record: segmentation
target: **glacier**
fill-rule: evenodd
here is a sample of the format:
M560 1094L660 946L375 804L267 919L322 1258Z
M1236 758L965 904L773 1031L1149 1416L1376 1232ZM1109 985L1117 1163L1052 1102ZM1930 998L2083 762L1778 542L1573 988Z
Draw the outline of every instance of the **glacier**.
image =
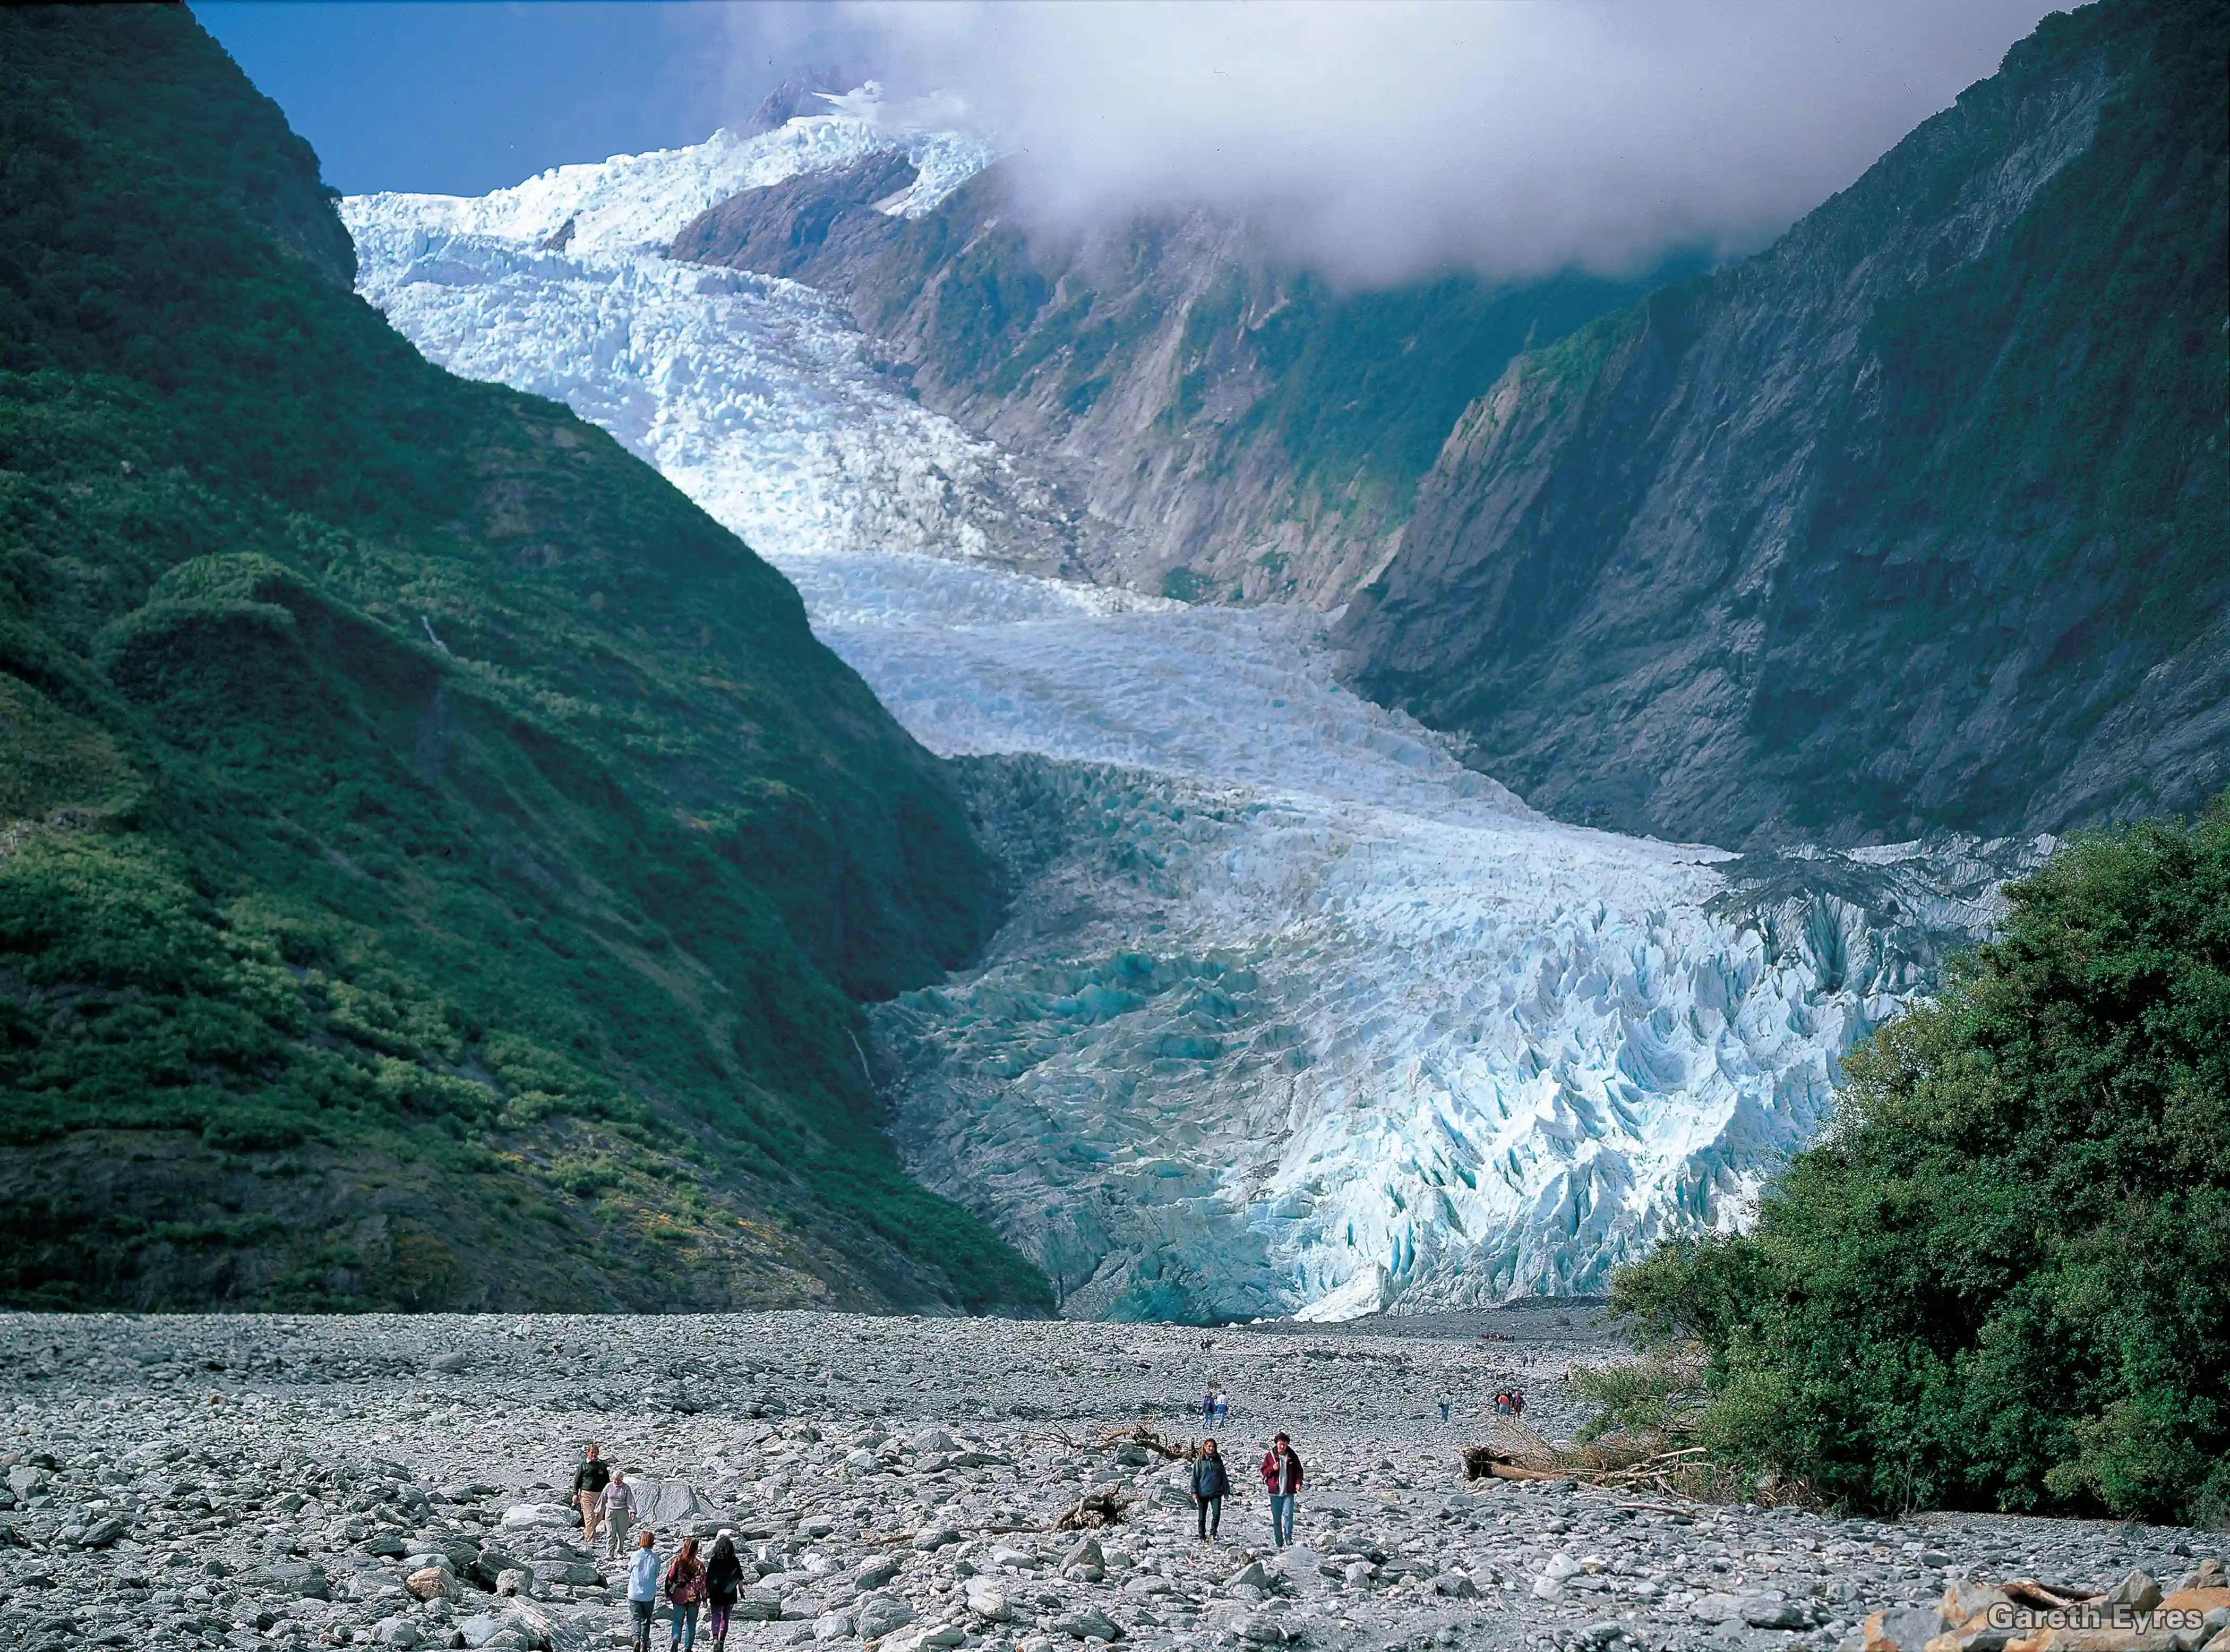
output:
M1854 1041L1929 987L1946 952L1988 932L2000 882L2048 846L1969 841L1758 855L1621 836L1544 819L1423 727L1348 690L1322 615L1290 607L1202 608L1046 576L1071 566L1077 523L1057 494L1000 448L915 403L838 304L798 283L670 262L663 248L688 218L734 192L898 149L920 176L892 210L925 212L993 152L967 134L899 130L860 94L771 132L558 171L480 199L387 194L345 200L365 296L438 365L563 400L659 468L796 583L817 631L925 745L949 758L1006 876L1007 917L975 968L871 1010L894 1132L916 1175L985 1215L1048 1271L1069 1315L1205 1320L1485 1305L1523 1294L1590 1291L1666 1234L1739 1229L1779 1165L1828 1121L1837 1062Z

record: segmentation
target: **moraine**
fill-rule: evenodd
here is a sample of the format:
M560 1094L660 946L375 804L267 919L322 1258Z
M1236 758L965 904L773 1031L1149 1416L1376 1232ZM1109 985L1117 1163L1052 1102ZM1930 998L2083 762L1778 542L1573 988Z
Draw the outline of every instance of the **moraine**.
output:
M1463 764L1439 737L1348 692L1318 616L1301 610L1197 608L1014 571L1060 565L1075 529L1058 495L996 447L912 401L835 303L792 281L670 262L663 248L688 218L738 190L902 148L922 179L894 210L925 212L989 155L964 136L889 131L859 98L765 134L559 171L481 199L386 195L346 200L364 294L438 364L564 400L651 462L794 580L821 635L927 747L951 757L1009 873L1014 909L977 968L873 1010L901 1142L918 1176L989 1216L1053 1275L1072 1316L1212 1319L1473 1305L1532 1293L1590 1289L1665 1233L1739 1226L1776 1166L1822 1125L1841 1053L1927 984L1943 952L1981 933L2017 846L1973 843L1763 857L1619 836L1550 822Z

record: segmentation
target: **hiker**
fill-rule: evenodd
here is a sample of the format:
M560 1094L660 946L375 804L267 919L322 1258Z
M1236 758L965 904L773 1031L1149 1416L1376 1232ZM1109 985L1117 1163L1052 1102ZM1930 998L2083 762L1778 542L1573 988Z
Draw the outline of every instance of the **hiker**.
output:
M649 1652L650 1627L655 1612L661 1565L654 1545L654 1533L647 1527L639 1535L627 1569L627 1595L632 1623L632 1652Z
M699 1539L693 1536L685 1539L666 1571L663 1584L671 1607L672 1626L671 1652L693 1652L694 1636L703 1601L707 1594L707 1567L698 1553Z
M735 1550L731 1530L719 1532L706 1563L706 1597L708 1626L712 1633L713 1652L724 1652L732 1612L743 1586L744 1569Z
M1449 1421L1452 1404L1451 1398L1443 1396L1438 1402L1440 1413L1444 1424Z
M1201 1455L1195 1462L1190 1483L1197 1510L1200 1541L1211 1542L1220 1532L1221 1504L1229 1487L1227 1468L1214 1437L1203 1441Z
M600 1460L600 1445L591 1442L585 1446L583 1461L577 1466L572 1481L573 1500L583 1517L584 1543L593 1551L596 1539L599 1517L599 1500L610 1479L609 1468Z
M627 1484L623 1470L615 1470L600 1494L599 1501L605 1534L605 1551L608 1558L617 1559L625 1552L630 1527L637 1511L632 1490Z
M1215 1426L1221 1427L1228 1418L1229 1403L1228 1394L1219 1387L1215 1392Z
M1212 1429L1215 1424L1216 1395L1215 1388L1211 1385L1204 1396L1202 1404L1202 1411L1204 1429Z
M1525 1398L1521 1390L1512 1390L1510 1397L1511 1414L1514 1420L1521 1421L1525 1406Z
M1262 1461L1260 1471L1268 1492L1273 1533L1273 1546L1281 1548L1292 1543L1295 1500L1303 1483L1303 1464L1292 1449L1289 1436L1282 1431L1274 1436L1273 1446Z

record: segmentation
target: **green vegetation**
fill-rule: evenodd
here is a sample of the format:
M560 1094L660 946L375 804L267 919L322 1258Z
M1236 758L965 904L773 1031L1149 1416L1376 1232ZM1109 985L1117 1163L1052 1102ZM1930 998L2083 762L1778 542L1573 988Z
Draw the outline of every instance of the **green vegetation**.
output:
M1892 1021L1849 1058L1838 1121L1824 1141L1793 1161L1746 1237L1672 1244L1614 1279L1614 1302L1658 1348L1696 1339L1708 1353L1707 1395L1694 1434L1723 1462L1808 1484L1817 1496L1876 1509L1944 1506L2096 1513L2218 1524L2230 1519L2230 1418L2222 1332L2230 1323L2230 798L2194 825L2143 824L2075 840L2010 891L2006 933L1968 958L1939 1002Z
M347 289L353 255L303 144L181 8L24 10L0 16L0 1300L59 1305L565 1306L1047 1300L1043 1280L976 1222L905 1178L882 1133L851 998L889 994L963 959L984 933L991 881L944 774L809 633L794 590L645 467L559 406L435 370Z

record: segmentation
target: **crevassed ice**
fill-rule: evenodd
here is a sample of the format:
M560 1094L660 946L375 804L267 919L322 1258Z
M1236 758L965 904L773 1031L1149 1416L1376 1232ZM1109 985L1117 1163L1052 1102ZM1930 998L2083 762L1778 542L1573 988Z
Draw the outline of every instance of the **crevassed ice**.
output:
M890 134L842 113L795 121L777 133L558 171L475 202L387 194L346 201L366 294L436 363L562 399L643 455L790 575L822 636L927 746L953 757L1015 879L1012 913L978 968L875 1010L895 1080L900 1139L918 1174L989 1216L1057 1279L1068 1313L1131 1317L1325 1316L1591 1287L1663 1233L1738 1226L1771 1173L1826 1116L1835 1063L1852 1041L1924 986L1940 952L1988 926L2003 845L1782 857L1763 871L1716 849L1625 838L1544 820L1417 725L1346 691L1318 616L1301 610L1203 609L1028 577L969 559L1058 545L1072 527L1058 500L1000 450L899 394L837 306L796 283L670 264L656 251L686 217L729 193L903 142L954 170L983 150L950 134ZM541 245L570 217L577 229L562 252Z

